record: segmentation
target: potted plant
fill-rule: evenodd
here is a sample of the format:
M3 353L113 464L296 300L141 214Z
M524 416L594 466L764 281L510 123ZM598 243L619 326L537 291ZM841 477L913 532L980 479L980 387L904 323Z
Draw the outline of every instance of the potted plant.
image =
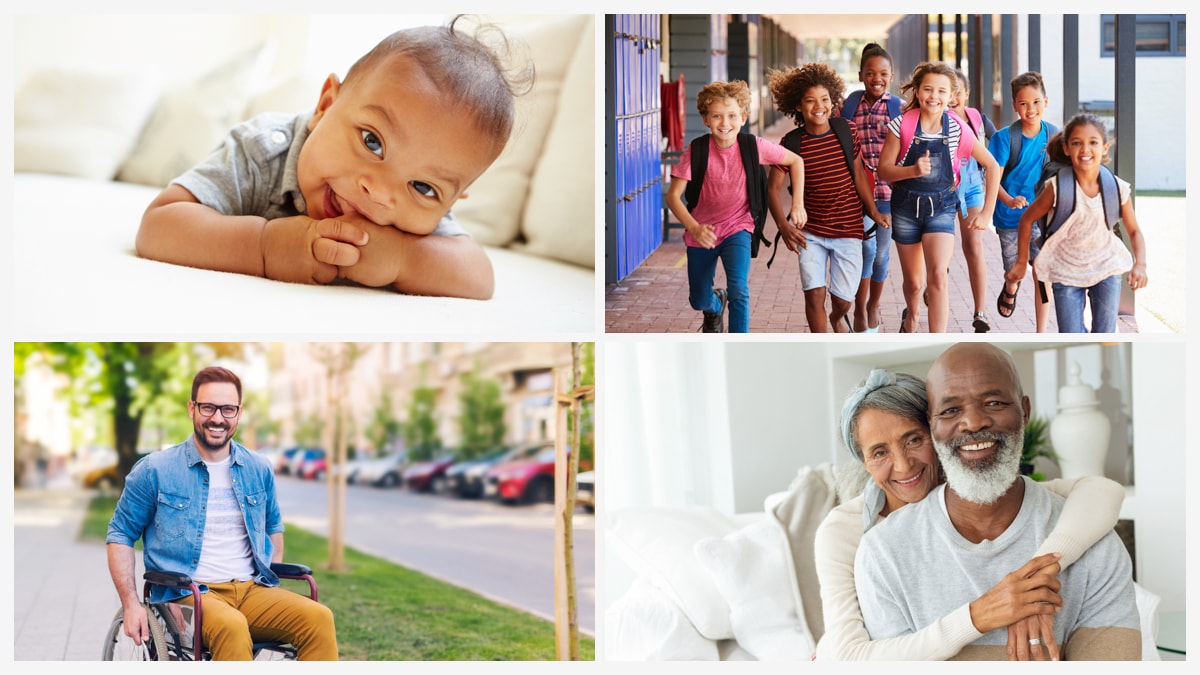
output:
M1039 457L1045 457L1052 460L1058 460L1050 441L1049 428L1050 424L1048 419L1037 415L1031 415L1030 420L1025 424L1023 449L1020 461L1020 471L1022 475L1028 475L1033 479L1039 481L1045 480L1045 474L1034 471L1034 461Z

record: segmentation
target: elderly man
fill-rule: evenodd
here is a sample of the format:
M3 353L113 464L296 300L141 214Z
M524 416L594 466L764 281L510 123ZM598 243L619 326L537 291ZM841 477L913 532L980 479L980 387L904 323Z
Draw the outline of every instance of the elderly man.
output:
M865 625L873 641L912 633L987 591L1007 573L1024 565L1054 526L1064 501L1018 473L1018 466L1030 407L1009 354L987 343L964 343L951 346L936 360L927 377L930 432L947 481L922 501L899 510L864 535L855 562L855 578ZM1066 660L1140 659L1141 641L1130 558L1118 536L1111 531L1069 568L1059 573L1063 606L1054 617L1054 636ZM1006 659L1007 630L992 630L962 650L955 659Z

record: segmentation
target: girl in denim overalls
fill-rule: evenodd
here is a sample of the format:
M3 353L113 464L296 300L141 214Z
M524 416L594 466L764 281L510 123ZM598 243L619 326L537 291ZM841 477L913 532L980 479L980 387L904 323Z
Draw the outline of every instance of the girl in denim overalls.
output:
M964 221L964 227L983 230L992 217L1000 179L999 165L982 144L977 144L967 125L948 109L958 85L956 73L948 64L926 62L917 66L909 83L902 87L902 93L910 93L904 114L891 120L879 161L879 177L892 183L892 232L901 266L906 307L901 318L901 332L915 332L918 324L919 299L922 287L928 288L929 332L946 332L949 312L947 267L954 248L954 230L958 201L955 190L958 180L957 152L959 142L971 144L971 155L985 172L985 199L982 211ZM906 149L901 148L901 128L905 120L918 117L911 145Z

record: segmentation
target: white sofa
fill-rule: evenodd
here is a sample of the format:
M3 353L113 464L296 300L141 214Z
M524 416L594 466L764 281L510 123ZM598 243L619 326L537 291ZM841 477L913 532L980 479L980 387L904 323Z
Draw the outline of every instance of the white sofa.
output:
M315 105L322 78L331 71L343 76L349 62L316 72L278 70L282 57L271 39L231 54L206 73L182 80L146 63L145 68L105 63L106 49L93 49L94 61L63 63L54 54L81 40L105 39L119 53L124 22L171 20L167 17L94 17L91 22L46 15L16 17L18 69L14 110L14 315L22 327L41 334L156 334L183 329L285 337L298 331L318 337L375 336L435 336L439 339L590 337L596 324L594 116L595 79L594 18L590 14L514 18L502 27L524 47L538 74L532 91L518 100L517 128L508 148L453 211L486 249L495 271L495 297L487 301L412 296L350 285L308 286L166 264L137 257L133 244L143 210L165 184L214 148L232 124L266 110L306 110ZM229 16L225 23L248 23ZM208 27L213 18L194 21Z
M861 478L843 477L836 481L830 464L802 468L785 491L768 496L761 512L729 516L707 507L633 508L608 513L605 525L606 549L612 553L605 578L632 580L605 611L604 659L617 661L682 660L719 660L810 661L825 630L812 552L816 527L840 497L856 494ZM1142 624L1144 660L1160 660L1156 647L1158 597L1135 583Z

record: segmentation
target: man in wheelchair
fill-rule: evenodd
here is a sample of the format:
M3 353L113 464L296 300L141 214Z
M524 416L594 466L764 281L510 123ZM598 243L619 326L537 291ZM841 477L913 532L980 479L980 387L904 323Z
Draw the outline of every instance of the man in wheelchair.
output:
M194 435L179 445L147 455L132 468L109 527L106 539L109 570L123 607L124 633L139 645L150 639L150 625L135 576L135 542L143 539L144 565L150 577L165 572L190 577L203 595L201 636L213 660L251 660L255 641L291 642L300 660L337 660L338 652L332 611L312 599L282 588L270 565L283 561L283 525L276 499L273 469L264 459L232 440L241 413L241 383L236 374L222 367L208 367L194 376L188 409L194 425ZM185 588L153 584L148 602L194 605L193 595Z

